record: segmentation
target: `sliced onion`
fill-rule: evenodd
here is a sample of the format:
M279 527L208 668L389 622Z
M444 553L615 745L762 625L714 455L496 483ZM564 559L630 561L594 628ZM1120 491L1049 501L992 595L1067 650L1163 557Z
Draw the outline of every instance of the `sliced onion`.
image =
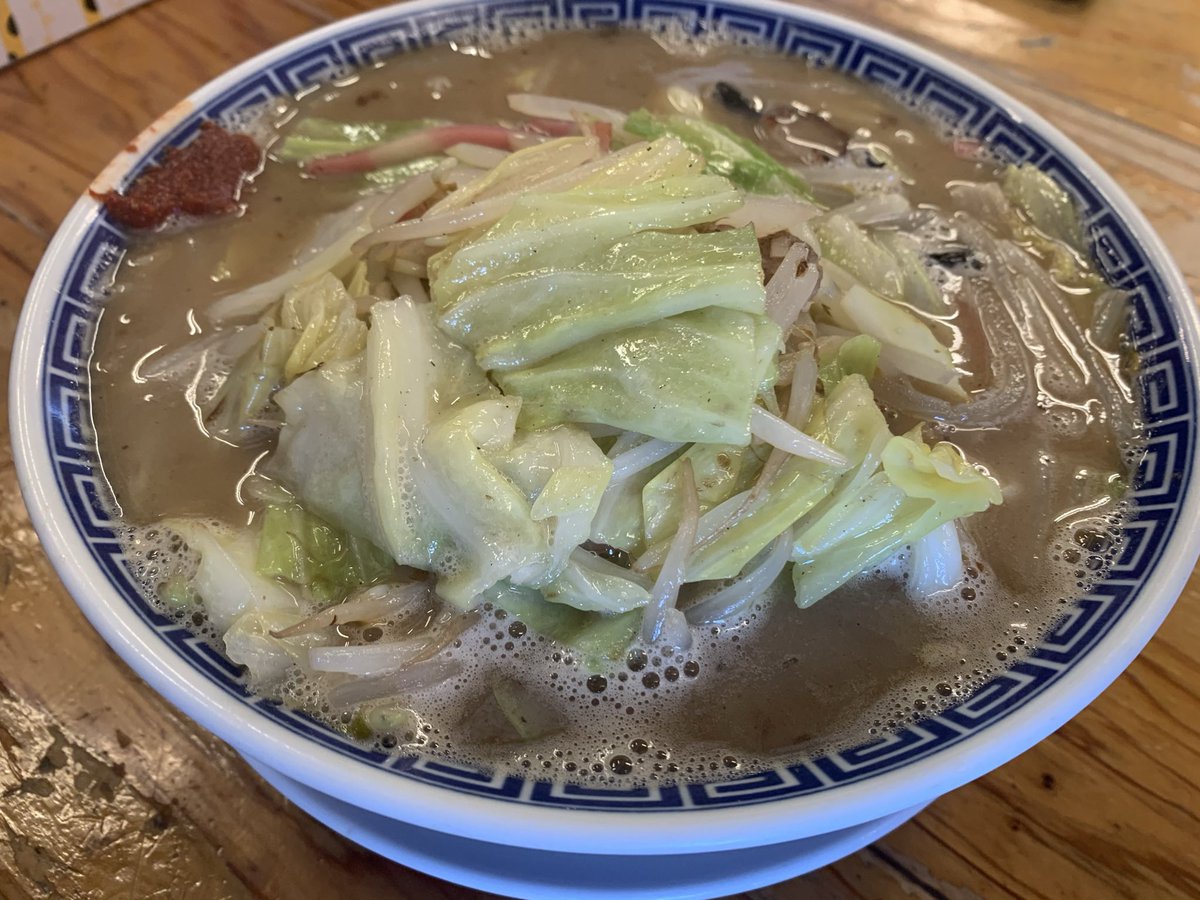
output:
M753 224L757 236L761 238L784 231L808 221L821 213L821 207L800 199L751 194L747 194L741 207L719 220L718 224L734 227L742 227Z
M699 502L691 459L684 459L679 468L678 480L681 508L679 525L671 541L644 612L641 630L641 639L646 643L652 643L659 638L663 625L666 610L675 606L680 588L683 582L687 563L697 534L699 515Z
M580 118L588 118L609 123L616 128L623 128L627 116L624 112L611 108L576 100L545 95L522 93L508 94L508 101L510 108L517 112L530 117L566 121L574 121Z
M766 285L766 315L778 325L785 336L789 333L798 316L811 304L821 282L821 269L815 261L807 244L797 240L787 252L779 266ZM803 273L798 274L798 266L807 259Z
M669 456L683 446L683 443L656 439L650 439L613 457L612 481L624 480Z
M709 624L725 622L743 613L772 585L787 563L791 553L793 540L792 531L789 527L777 537L767 550L749 564L735 581L686 608L685 613L688 622L693 625Z
M953 589L964 577L963 556L956 521L952 519L913 543L910 561L910 575L906 586L910 599L921 600L935 593Z
M925 420L963 422L969 419L995 427L1024 415L1035 406L1036 379L1032 364L1025 353L1017 351L1022 339L1014 323L1011 312L1000 297L996 284L964 278L959 294L960 315L976 318L987 345L985 349L990 378L987 387L970 395L965 402L952 402L918 391L905 378L876 378L872 384L877 400L891 410Z
M315 647L309 649L309 665L312 670L323 672L335 672L366 678L376 677L394 672L425 654L428 647L428 641L412 639L398 642L386 642L358 645Z
M489 170L493 168L509 156L511 152L493 147L471 143L460 143L449 147L445 150L446 154L468 165L483 170Z
M998 241L998 245L1002 260L1013 271L1027 279L1037 294L1042 303L1052 314L1055 327L1065 331L1068 343L1077 348L1082 348L1087 344L1083 331L1064 297L1064 291L1054 282L1049 273L1026 252L1009 241Z
M1000 185L994 182L979 183L971 182L959 182L950 184L948 189L954 201L962 210L975 218L983 221L1004 222L1013 220L1015 214Z
M660 644L680 652L686 652L691 649L693 642L693 637L688 619L682 611L672 606L664 610L663 620L658 640Z
M228 361L237 360L260 340L265 332L266 326L259 322L250 325L215 331L188 342L176 349L160 356L157 350L143 356L135 367L134 374L137 379L168 380L192 375L209 364L210 354Z
M846 457L811 437L789 423L759 406L755 405L751 410L750 422L751 432L755 437L764 442L794 455L824 463L831 466L843 468L849 464Z
M832 163L827 165L811 166L792 166L793 170L811 185L818 186L840 187L853 191L865 189L873 190L888 189L899 189L902 185L900 174L890 167L862 167L847 163Z
M1109 416L1122 434L1128 434L1133 426L1130 417L1131 399L1119 380L1113 377L1110 363L1087 339L1064 298L1063 293L1050 276L1031 256L1010 241L996 240L984 226L961 213L955 220L961 235L992 261L988 273L1000 298L1008 308L1026 344L1039 346L1044 354L1042 364L1053 372L1055 380L1075 389L1078 395L1067 399L1077 404L1096 401L1100 414Z
M822 216L839 215L849 219L859 225L877 225L897 222L906 219L912 211L911 203L903 194L896 192L870 193L832 210Z
M338 709L352 707L367 701L419 691L435 686L461 674L463 667L457 660L441 656L436 656L382 676L371 678L356 678L345 681L330 688L327 694L331 706Z
M412 609L419 603L428 603L431 598L429 585L424 582L403 585L391 584L377 584L351 594L344 602L322 610L284 629L270 632L274 638L285 638L310 633L340 624L378 621Z
M438 188L432 173L426 172L414 176L406 180L396 189L383 198L373 210L370 217L370 223L373 228L378 228L395 222L425 202L437 192Z

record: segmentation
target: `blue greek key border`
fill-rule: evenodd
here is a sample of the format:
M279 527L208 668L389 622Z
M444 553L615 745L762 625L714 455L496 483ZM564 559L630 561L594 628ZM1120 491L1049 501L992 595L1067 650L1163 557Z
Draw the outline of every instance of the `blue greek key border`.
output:
M1182 328L1144 248L1085 175L1027 125L952 78L860 36L806 20L802 11L776 15L731 4L678 0L503 0L486 4L466 3L409 13L401 6L387 22L352 28L297 51L223 92L166 133L129 179L166 147L190 141L202 120L245 115L279 95L338 77L355 67L435 42L463 29L632 24L650 28L723 29L819 64L842 69L914 100L965 135L978 137L1009 162L1032 161L1051 174L1079 203L1095 257L1109 279L1131 292L1135 309L1129 335L1143 362L1138 383L1148 422L1146 452L1134 479L1123 553L1106 580L1077 602L1027 660L1017 663L964 702L936 716L860 747L738 779L632 789L583 787L488 774L428 758L388 756L361 748L299 713L249 693L235 666L184 628L159 616L140 596L111 528L91 423L87 361L107 279L124 253L125 237L101 215L91 221L62 284L44 357L43 416L59 492L92 556L133 611L190 666L229 695L291 733L395 775L476 795L547 806L615 810L665 810L730 807L818 793L867 779L927 757L997 723L1051 685L1096 644L1131 607L1174 532L1195 455L1196 386L1181 337Z

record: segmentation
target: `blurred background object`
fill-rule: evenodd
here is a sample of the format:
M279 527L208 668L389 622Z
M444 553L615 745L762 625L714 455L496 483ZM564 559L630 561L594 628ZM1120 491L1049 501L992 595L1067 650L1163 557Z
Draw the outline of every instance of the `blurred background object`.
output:
M148 0L0 0L0 46L4 52L0 56L0 69L59 41L142 4Z

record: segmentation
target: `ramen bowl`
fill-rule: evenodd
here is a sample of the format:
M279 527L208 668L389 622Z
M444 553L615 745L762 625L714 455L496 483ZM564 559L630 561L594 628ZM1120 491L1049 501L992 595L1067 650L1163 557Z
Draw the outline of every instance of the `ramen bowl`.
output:
M21 486L46 551L89 621L154 690L279 779L368 814L455 838L551 852L656 856L722 852L784 844L898 816L1001 765L1055 730L1100 693L1145 645L1174 602L1195 562L1200 536L1187 525L1196 520L1197 319L1184 281L1138 209L1097 165L1042 118L974 75L908 42L828 14L764 0L696 4L680 0L530 0L476 3L422 0L348 19L283 44L212 81L153 125L97 178L96 191L126 184L168 147L186 144L205 120L243 121L277 96L294 94L366 64L480 28L513 30L624 24L739 35L902 94L959 133L979 140L1003 161L1033 163L1051 175L1078 203L1096 262L1109 280L1131 294L1133 311L1127 339L1141 359L1136 384L1145 419L1145 452L1132 479L1121 551L1103 580L1075 600L1030 653L959 704L871 743L733 778L704 777L669 785L583 786L514 775L494 775L423 754L387 754L364 747L299 712L250 692L241 670L204 641L145 602L115 536L89 410L88 358L108 282L128 239L89 196L80 199L66 218L35 276L22 316L12 370L12 427Z

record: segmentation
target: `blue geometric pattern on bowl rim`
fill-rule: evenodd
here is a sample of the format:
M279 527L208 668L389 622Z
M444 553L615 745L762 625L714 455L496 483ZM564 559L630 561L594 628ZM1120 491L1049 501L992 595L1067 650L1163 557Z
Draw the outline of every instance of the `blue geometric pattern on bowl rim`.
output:
M107 279L124 252L125 236L101 214L92 219L69 267L52 320L45 356L43 413L59 491L94 560L135 613L197 671L238 700L294 734L396 775L477 795L549 806L628 811L737 806L817 793L903 767L997 724L1014 710L1049 687L1106 634L1134 602L1176 527L1195 452L1194 416L1196 389L1164 283L1148 263L1146 252L1083 173L1035 133L990 100L937 71L863 37L805 19L802 10L778 13L684 0L523 0L455 6L412 12L400 7L388 21L348 28L252 74L197 109L164 135L126 181L166 146L186 144L204 119L223 120L389 55L420 47L471 27L581 26L628 24L722 30L858 76L914 101L963 134L981 139L1008 162L1030 161L1052 175L1079 203L1095 257L1110 281L1130 292L1134 309L1128 334L1142 359L1138 382L1147 424L1145 454L1135 475L1123 551L1106 580L1078 600L1026 660L1018 662L965 701L944 712L866 745L737 779L631 789L579 786L485 773L423 756L388 756L362 748L297 712L249 693L238 669L190 631L160 616L141 598L111 529L104 496L107 489L97 467L88 396L87 361Z

